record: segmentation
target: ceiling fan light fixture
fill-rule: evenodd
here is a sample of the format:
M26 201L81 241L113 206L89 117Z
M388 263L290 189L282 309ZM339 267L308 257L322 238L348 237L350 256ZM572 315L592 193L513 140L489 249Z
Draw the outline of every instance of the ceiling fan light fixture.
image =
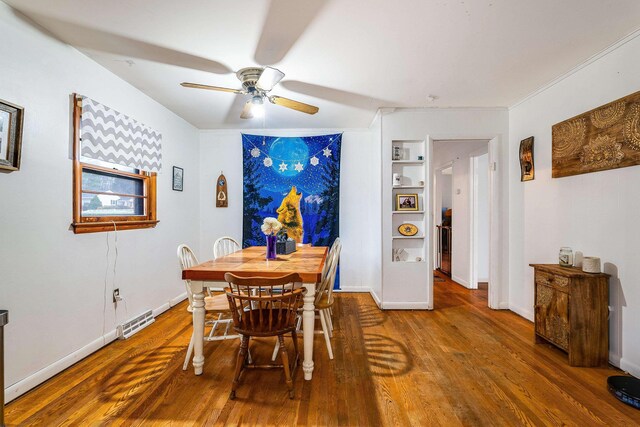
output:
M258 95L257 95L252 98L251 103L252 107L251 108L251 112L254 117L259 118L263 117L264 115L264 102L262 97Z

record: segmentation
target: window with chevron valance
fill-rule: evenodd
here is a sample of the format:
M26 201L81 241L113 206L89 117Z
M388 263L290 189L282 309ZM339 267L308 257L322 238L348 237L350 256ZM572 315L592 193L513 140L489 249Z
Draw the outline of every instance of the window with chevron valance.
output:
M75 95L73 120L74 132L74 163L73 228L75 233L82 233L155 227L158 222L156 212L156 174L162 168L161 134L126 115L103 105L85 96Z

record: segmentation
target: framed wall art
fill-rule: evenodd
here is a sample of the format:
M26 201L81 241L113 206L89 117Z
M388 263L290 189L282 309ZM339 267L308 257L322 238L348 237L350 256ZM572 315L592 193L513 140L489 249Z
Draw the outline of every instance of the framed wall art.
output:
M0 100L0 170L10 171L15 171L19 170L21 153L22 136L24 108L18 106L5 101Z
M556 178L631 166L640 164L640 91L632 94L556 124L552 128L552 177Z
M183 182L184 172L183 168L177 167L178 166L173 166L173 172L172 189L175 191L183 191Z
M532 136L521 141L520 145L519 154L521 170L521 182L532 180L534 179L534 171L535 173L534 164L534 137Z
M395 211L417 211L419 203L418 202L418 194L396 194L396 202Z

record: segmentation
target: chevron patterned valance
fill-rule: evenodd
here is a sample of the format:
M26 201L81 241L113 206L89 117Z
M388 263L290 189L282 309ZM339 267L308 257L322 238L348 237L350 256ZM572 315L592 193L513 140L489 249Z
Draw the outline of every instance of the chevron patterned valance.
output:
M80 127L81 145L81 156L156 173L161 170L162 152L161 147L162 135L158 132L117 111L103 105L87 97L82 97L82 110Z

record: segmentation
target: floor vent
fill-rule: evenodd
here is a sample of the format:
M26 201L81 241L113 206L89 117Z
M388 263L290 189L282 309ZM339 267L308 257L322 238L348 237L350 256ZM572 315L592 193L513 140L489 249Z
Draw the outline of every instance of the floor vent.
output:
M118 327L118 339L126 339L153 323L155 321L152 310L150 310L134 318L127 321Z

